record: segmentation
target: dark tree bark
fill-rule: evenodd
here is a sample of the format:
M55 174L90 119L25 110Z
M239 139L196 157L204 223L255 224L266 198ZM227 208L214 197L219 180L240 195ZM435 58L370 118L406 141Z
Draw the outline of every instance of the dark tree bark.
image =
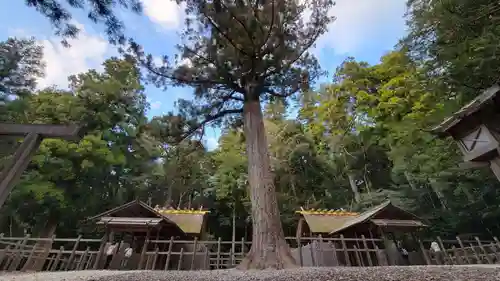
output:
M267 141L260 101L258 99L245 102L244 107L244 125L246 140L246 146L249 164L248 166L249 184L249 193L252 205L252 224L253 228L252 241L252 246L248 254L238 267L240 269L264 269L268 268L279 269L290 268L296 266L296 261L292 256L288 244L286 243L278 208L276 193L272 174L271 172Z

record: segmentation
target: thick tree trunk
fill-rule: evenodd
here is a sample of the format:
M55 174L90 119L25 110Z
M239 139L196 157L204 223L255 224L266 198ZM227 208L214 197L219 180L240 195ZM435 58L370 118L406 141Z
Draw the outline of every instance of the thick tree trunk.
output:
M238 267L240 269L265 269L269 268L280 269L296 267L296 261L292 256L288 244L286 243L279 212L276 193L272 174L270 168L270 161L267 140L263 120L263 116L259 100L247 101L244 106L244 123L248 161L249 194L252 206L252 247L247 255Z

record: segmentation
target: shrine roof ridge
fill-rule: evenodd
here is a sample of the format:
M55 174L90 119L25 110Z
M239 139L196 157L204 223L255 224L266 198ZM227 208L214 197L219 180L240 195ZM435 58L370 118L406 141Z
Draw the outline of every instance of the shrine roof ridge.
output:
M189 209L185 209L165 208L154 208L155 211L161 214L190 214L194 215L195 214L197 215L202 214L206 214L211 212L208 210L203 210Z
M357 216L361 214L357 212L352 212L343 210L327 209L312 209L306 210L302 209L295 212L304 215L319 215L338 216Z

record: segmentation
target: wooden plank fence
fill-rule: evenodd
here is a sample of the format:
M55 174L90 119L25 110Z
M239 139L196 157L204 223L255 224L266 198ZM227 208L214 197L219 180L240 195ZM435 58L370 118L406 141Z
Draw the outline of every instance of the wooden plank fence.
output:
M0 233L0 271L60 271L98 269L133 270L137 269L150 270L203 270L231 268L239 264L250 248L251 242L243 239L238 241L224 241L220 239L207 241L191 240L177 240L173 238L166 240L148 240L127 259L124 255L125 245L122 240L109 261L106 255L107 243L103 239L67 238L33 238L28 235L24 237L6 237ZM326 238L319 237L287 237L293 255L300 266L383 266L392 265L388 250L384 248L383 240L363 237L357 238ZM477 237L472 240L443 240L438 237L434 240L419 241L415 251L409 252L415 259L410 258L410 264L442 265L461 264L487 264L500 263L500 243L496 237L490 241L481 240ZM437 252L430 250L431 242L437 242L442 250Z
M420 241L420 248L425 250L422 251L427 265L456 265L479 264L500 264L500 243L497 237L493 237L493 240L480 240L477 236L472 240L463 240L457 236L455 240L443 240L439 237L433 240ZM438 243L439 251L434 251L429 248L432 242Z

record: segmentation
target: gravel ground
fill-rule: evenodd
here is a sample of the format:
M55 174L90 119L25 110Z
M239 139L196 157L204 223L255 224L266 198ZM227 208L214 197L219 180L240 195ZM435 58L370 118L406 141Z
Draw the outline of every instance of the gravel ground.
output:
M373 267L369 268L345 267L302 268L278 271L247 271L227 270L205 271L95 271L29 273L23 274L0 275L0 281L261 281L390 281L493 281L500 280L500 267L496 266L413 266L409 267Z

